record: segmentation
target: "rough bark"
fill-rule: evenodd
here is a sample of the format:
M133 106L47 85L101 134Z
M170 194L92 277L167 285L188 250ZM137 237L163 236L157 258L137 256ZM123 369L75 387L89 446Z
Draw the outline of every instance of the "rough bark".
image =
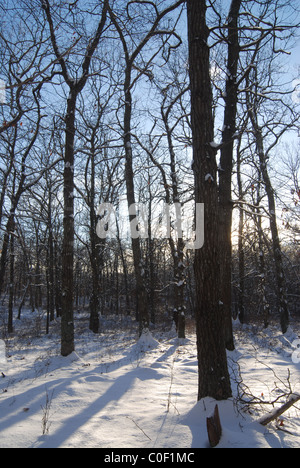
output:
M14 294L14 288L15 284L14 271L15 258L14 239L14 226L10 237L10 274L9 295L8 316L8 330L7 328L8 334L13 333L14 329L13 324L13 316Z
M221 439L222 435L222 428L220 418L218 405L216 405L213 416L209 418L207 418L207 430L210 444L211 448L213 448L217 447Z
M205 217L205 247L195 251L196 314L197 339L199 374L199 387L198 395L199 399L209 396L219 400L228 399L231 395L231 389L225 345L224 324L220 308L220 275L219 228L218 191L216 182L217 172L216 153L210 144L213 140L214 131L212 107L213 100L210 73L210 58L208 42L209 30L206 23L206 0L187 0L188 14L188 29L190 68L191 105L191 119L192 123L195 185L195 195L196 203L204 203Z
M76 104L76 93L72 92L68 100L66 120L65 164L64 169L64 222L63 220L64 231L62 257L62 306L61 329L61 352L62 356L67 356L73 352L75 348L74 341L73 296L74 286L74 276L73 272L74 256L74 237L75 233L74 228L74 156L75 126Z
M242 0L232 0L228 21L228 48L227 71L224 121L219 177L220 217L220 243L222 255L221 264L221 297L225 319L225 340L227 349L234 350L234 343L232 327L232 243L231 239L232 223L232 212L233 208L232 197L233 147L234 149L234 136L236 132L236 119L238 95L237 72L240 48L239 47L239 42L238 21Z

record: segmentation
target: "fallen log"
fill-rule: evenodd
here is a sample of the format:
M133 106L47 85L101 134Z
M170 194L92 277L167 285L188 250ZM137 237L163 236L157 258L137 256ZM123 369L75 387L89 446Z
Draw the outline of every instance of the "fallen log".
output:
M271 412L265 415L258 420L258 421L261 425L266 426L270 423L275 420L280 416L287 411L300 400L300 394L292 394L284 405L279 408L275 409Z
M207 429L210 445L213 448L217 447L221 439L222 435L222 428L219 414L219 410L218 405L216 405L214 413L212 417L208 418L207 419Z

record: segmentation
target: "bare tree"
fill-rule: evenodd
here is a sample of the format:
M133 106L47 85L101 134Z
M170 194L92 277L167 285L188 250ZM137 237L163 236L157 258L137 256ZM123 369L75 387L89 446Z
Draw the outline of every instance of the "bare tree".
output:
M276 207L275 194L269 174L267 162L268 158L265 149L263 133L261 126L258 119L257 107L255 103L248 99L248 110L253 130L253 134L256 142L256 150L259 160L260 169L268 199L268 203L270 219L270 226L271 230L276 274L277 292L279 306L281 327L283 333L286 333L289 323L289 315L287 298L286 293L285 273L284 272L281 246L277 221Z
M129 217L130 223L134 223L137 217L136 207L136 199L134 179L133 154L132 129L133 97L133 91L134 87L140 78L145 75L152 79L151 70L151 65L153 61L159 54L164 47L168 47L168 42L171 37L175 35L180 44L181 40L172 28L159 30L159 26L164 18L185 2L180 0L160 11L154 2L142 1L133 1L127 2L124 14L128 23L128 28L124 28L123 24L123 20L114 9L110 8L110 17L120 38L124 54L125 64L123 94L124 107L123 124L123 137L125 156L125 176L128 206L131 211ZM132 238L132 246L136 281L138 310L140 325L140 334L149 327L149 318L147 294L144 278L144 269L142 263L142 256L139 236L134 235ZM139 22L142 19L148 23L148 29L146 33L136 42L136 37L131 36L130 29L134 21L135 15ZM144 59L141 55L145 48L151 40L157 36L165 37L162 45L154 50L150 56ZM146 20L143 10L147 11L150 5L153 11L153 15L148 15Z
M32 91L33 97L36 107L36 120L30 136L27 140L21 151L17 148L18 138L17 140L18 131L17 127L13 128L15 137L12 140L12 145L10 145L10 157L13 162L14 167L13 184L10 196L10 208L7 220L3 242L0 263L0 294L3 287L10 236L14 233L15 223L15 217L18 205L23 194L36 183L38 179L42 177L42 173L36 178L27 179L30 172L28 161L32 150L37 140L42 119L40 100L40 93L43 83L41 83L38 87ZM17 158L17 154L21 154L21 156ZM19 170L15 169L19 166Z
M106 239L101 239L97 237L98 209L100 203L113 203L117 196L119 187L123 185L123 181L119 176L118 169L120 165L121 159L114 149L109 149L111 143L109 133L107 116L110 112L110 102L115 92L115 87L111 85L107 92L102 90L101 81L98 75L90 79L89 98L82 98L78 111L81 118L78 133L80 140L78 151L85 163L83 170L84 187L80 189L76 183L76 189L88 207L89 225L89 240L86 244L88 251L91 265L92 289L90 300L90 328L94 333L98 333L100 329L99 314L101 308L101 294L100 279L103 268L106 245Z
M225 76L225 86L220 92L225 104L222 132L222 140L219 146L215 145L220 151L219 179L220 215L220 241L222 254L221 267L222 272L221 277L222 288L221 299L224 308L226 338L226 345L229 350L235 349L232 330L232 289L231 285L232 277L231 261L232 255L232 212L233 208L232 197L232 177L234 165L234 142L242 129L237 129L237 112L240 100L241 90L247 87L247 81L261 50L268 49L274 57L284 53L288 32L293 36L296 26L290 19L286 1L282 0L263 2L243 2L243 0L232 0L228 16L224 22L223 11L216 8L216 2L209 2L212 14L215 19L212 25L211 31L213 46L225 44L227 51L227 57L225 65L220 61L219 65ZM296 8L293 1L289 8Z
M187 71L184 67L182 59L177 64L178 52L174 60L170 60L167 66L170 76L166 73L156 77L156 86L159 93L159 101L160 110L159 115L152 115L153 127L143 142L135 135L136 140L148 156L148 158L158 171L162 187L158 191L157 197L161 197L165 201L166 205L175 207L175 214L170 215L171 225L168 234L168 241L174 265L174 272L172 284L174 293L173 312L173 319L175 323L179 338L185 338L185 323L186 307L185 294L186 280L185 243L183 236L181 218L186 199L191 195L189 190L188 177L184 181L186 168L182 169L179 160L184 144L180 141L180 149L176 149L177 137L181 141L183 127L182 121L189 117L190 102L184 102L187 98L189 89ZM165 145L168 149L166 158ZM173 229L176 225L177 229Z
M228 51L225 101L224 122L222 136L222 141L219 176L220 218L220 245L222 254L221 267L221 279L222 291L221 295L225 319L225 340L227 349L234 350L234 345L232 327L232 297L231 293L232 287L232 274L231 270L232 258L232 245L231 241L232 221L232 198L231 194L232 188L233 157L234 139L236 131L236 118L238 99L238 80L237 76L240 50L239 37L239 15L242 4L242 0L232 0L228 17L227 36Z
M212 87L210 75L210 55L208 41L209 31L206 20L206 0L188 0L188 31L190 66L191 108L194 160L193 164L195 177L195 197L196 203L205 203L205 244L203 248L195 252L196 312L197 339L199 372L199 387L198 395L199 399L209 396L219 400L228 399L231 395L231 389L225 345L224 326L220 304L220 258L218 229L219 221L216 151L210 144L214 138L214 128L212 107L213 103Z
M43 9L48 25L54 55L59 64L62 76L69 89L69 95L67 101L67 107L65 119L64 190L64 235L62 259L62 279L63 301L63 309L61 325L61 353L64 357L70 354L74 351L74 322L73 315L74 285L73 281L74 247L74 149L76 129L76 107L78 97L83 90L88 80L91 63L94 54L98 46L106 24L108 8L108 0L101 1L102 9L96 31L89 40L85 52L83 52L84 58L77 67L76 72L73 68L73 63L69 58L65 58L60 49L56 27L60 27L54 24L58 12L54 12L48 0L41 0L41 8ZM70 9L77 8L77 2ZM80 66L82 74L78 77ZM80 41L80 37L74 41ZM57 18L60 22L61 17ZM72 71L74 75L71 77Z

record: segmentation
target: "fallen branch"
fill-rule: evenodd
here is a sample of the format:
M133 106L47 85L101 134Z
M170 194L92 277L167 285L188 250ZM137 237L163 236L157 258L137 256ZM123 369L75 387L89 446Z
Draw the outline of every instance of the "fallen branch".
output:
M300 394L292 394L284 405L277 409L275 409L270 413L260 418L258 421L261 425L266 426L270 423L275 420L280 416L287 411L300 400Z

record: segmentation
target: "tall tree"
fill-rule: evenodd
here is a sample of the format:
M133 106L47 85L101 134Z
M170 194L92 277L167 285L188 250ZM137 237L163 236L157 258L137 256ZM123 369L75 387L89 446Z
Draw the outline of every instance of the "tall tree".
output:
M280 316L281 329L283 333L287 332L289 324L289 314L287 298L285 274L283 266L283 257L277 221L275 193L269 174L268 166L267 162L268 158L266 154L262 130L258 120L257 109L254 103L251 106L248 98L248 110L253 130L253 134L256 142L256 149L259 160L259 164L261 173L268 199L268 203L270 219L270 226L272 238L273 250L275 265L275 274L277 286L277 294Z
M61 53L58 41L57 26L54 22L54 16L49 0L41 0L41 6L45 13L50 33L52 48L60 67L62 76L69 89L69 95L67 99L67 109L65 117L65 139L64 162L64 231L62 261L62 281L63 301L61 325L61 354L66 357L74 351L74 323L73 316L74 286L74 198L74 164L75 160L74 155L74 150L76 127L76 107L78 97L83 90L88 80L91 63L94 54L98 46L106 24L108 7L109 5L108 0L103 0L102 5L102 11L96 31L89 41L84 54L84 59L80 62L82 76L78 77L80 72L79 67L73 72L75 77L71 77L72 69L74 64ZM76 2L70 6L70 10L78 8ZM79 35L79 39L75 39L75 43L80 41L81 37ZM78 60L82 52L76 56L76 61ZM77 33L76 29L73 33L75 37Z
M285 0L259 2L261 1L247 2L240 0L231 0L230 10L224 26L221 17L213 5L214 12L219 18L220 28L217 35L217 42L225 41L227 49L226 72L226 87L223 96L225 107L223 125L219 174L220 222L220 242L222 254L221 267L221 283L222 287L221 300L223 304L225 319L225 337L226 345L229 350L235 349L232 330L232 297L231 293L232 269L232 243L231 239L232 227L232 177L234 164L233 149L237 131L236 119L242 83L246 82L262 49L271 49L273 57L284 52L277 44L286 46L287 30L293 35L294 26L291 22L289 8L295 8L293 0L288 8Z
M204 203L205 217L205 246L195 252L196 310L197 341L199 373L199 382L198 395L199 399L209 396L219 400L228 399L231 395L231 387L226 355L224 331L224 322L220 305L220 262L219 239L219 214L218 197L216 152L210 143L213 141L214 133L212 88L210 74L210 51L208 43L209 33L206 18L207 7L205 0L187 0L188 18L188 31L191 98L191 113L194 161L193 163L195 179L195 197L196 203Z
M291 45L290 40L296 25L291 24L289 31L287 26L283 21L279 27L274 20L273 29L275 39L280 40L285 48L277 49L273 43L271 50L266 47L262 50L260 44L256 44L255 60L252 60L251 70L246 77L245 96L246 112L248 116L250 127L250 132L255 150L260 177L267 196L274 261L275 266L276 292L282 332L286 334L289 324L289 313L283 257L277 218L276 196L270 173L270 156L287 131L299 129L299 112L295 106L291 104L291 92L281 85L280 67L286 48ZM268 313L268 304L266 308Z
M221 295L225 319L225 340L227 349L234 350L234 345L232 329L232 314L231 310L232 298L231 292L232 288L232 244L231 240L232 220L232 212L233 208L231 192L232 188L233 156L234 142L234 138L236 131L236 120L238 97L238 82L237 75L240 50L239 41L239 28L238 24L240 9L242 4L242 0L232 0L228 18L227 37L228 51L225 101L224 122L222 136L222 143L220 163L219 180L220 218L220 243L222 255L221 267L222 271L221 276L221 284L222 290Z
M184 3L184 0L178 0L160 12L154 2L144 1L132 1L127 4L126 12L128 27L124 27L124 19L120 18L112 8L110 8L110 16L120 38L122 44L125 60L124 83L123 89L124 99L123 136L125 159L125 176L128 206L130 211L129 216L130 223L134 224L137 218L135 186L134 179L132 128L133 98L133 90L135 85L142 76L152 77L151 66L153 61L168 42L169 38L174 35L178 38L173 29L165 29L159 30L158 28L165 17ZM140 334L149 327L149 320L148 301L144 275L144 269L142 263L142 256L140 240L136 233L132 233L132 247L136 282L138 311L140 326ZM137 38L141 33L130 34L135 12L137 18L143 17L143 8L146 12L151 5L154 15L150 18L144 21L149 23L148 29L138 42ZM154 52L150 54L150 58L143 59L141 55L145 48L155 36L165 37L162 43L161 47L155 48ZM129 9L136 5L137 12L132 11L130 15ZM141 22L137 25L141 28Z
M3 240L0 262L0 293L2 292L4 281L4 277L6 269L6 263L8 254L10 237L15 228L15 218L17 209L22 195L30 188L35 185L37 180L42 176L32 179L28 182L29 164L29 158L33 149L39 134L42 118L40 99L40 92L43 85L42 81L37 88L32 90L35 106L36 104L36 122L34 123L35 127L32 127L28 141L23 133L22 141L26 146L20 150L18 147L18 140L17 136L19 131L18 127L13 128L13 132L9 140L9 146L10 160L14 167L13 186L10 209ZM21 154L21 160L17 162L17 153ZM30 125L33 125L32 120Z

